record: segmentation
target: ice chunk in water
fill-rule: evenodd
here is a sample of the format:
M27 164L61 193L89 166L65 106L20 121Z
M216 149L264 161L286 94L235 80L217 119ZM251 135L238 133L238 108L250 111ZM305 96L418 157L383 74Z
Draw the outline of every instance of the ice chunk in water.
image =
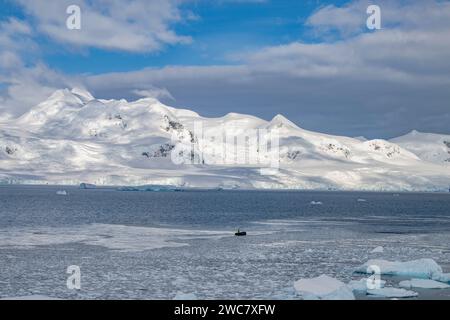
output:
M377 259L372 259L367 262L361 266L354 270L359 273L372 273L373 269L369 269L370 266L375 266L379 268L381 274L389 275L406 276L427 279L431 279L438 276L442 274L442 268L432 259L422 259L403 262L394 261L394 262L385 260Z
M372 285L376 285L372 279L368 279L364 278L363 279L350 281L347 286L353 291L355 292L362 293L366 293L368 289L369 290L368 282L369 280ZM385 280L378 280L379 282L379 287L382 288L385 286L386 282Z
M299 280L294 283L294 287L298 294L299 294L306 300L354 300L355 298L351 289L346 285L342 282L334 278L330 277L326 275L322 275L315 278L307 279L303 279Z
M369 290L367 290L367 294L379 297L394 298L405 298L414 297L418 296L418 293L413 291L402 289L390 287L386 287L384 288Z
M384 252L384 248L381 246L379 246L377 247L370 252L372 253L382 253Z
M450 284L450 273L440 273L442 274L437 274L433 275L432 279L436 281L442 282Z
M10 297L5 298L1 298L0 300L40 300L38 301L45 300L62 300L58 298L48 297L49 296L36 295L31 295L29 296Z
M399 284L400 287L407 289L415 288L434 289L445 289L450 288L450 285L440 282L432 280L426 279L411 279L413 280L409 280L401 281Z
M191 293L187 293L187 294L180 292L178 292L174 298L173 300L198 300L197 296L195 294Z

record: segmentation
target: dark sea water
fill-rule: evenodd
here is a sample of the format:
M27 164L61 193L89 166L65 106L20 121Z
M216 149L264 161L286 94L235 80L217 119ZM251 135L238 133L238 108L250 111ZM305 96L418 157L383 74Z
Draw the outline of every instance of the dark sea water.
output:
M293 282L301 278L327 274L345 281L359 278L352 273L356 267L371 258L405 261L422 258L434 258L446 272L450 272L450 194L325 192L207 191L163 192L127 192L110 189L83 190L71 187L1 186L0 191L0 297L36 295L64 298L172 299L178 294L195 294L198 298L251 299L299 299L293 288ZM82 288L77 291L66 288L66 268L71 265L81 266ZM450 290L419 291L419 298L450 298ZM248 232L248 237L238 238L233 235L237 227ZM377 246L383 246L385 250L382 254L369 253ZM57 194L58 189L68 191L66 196ZM398 279L386 279L394 285Z

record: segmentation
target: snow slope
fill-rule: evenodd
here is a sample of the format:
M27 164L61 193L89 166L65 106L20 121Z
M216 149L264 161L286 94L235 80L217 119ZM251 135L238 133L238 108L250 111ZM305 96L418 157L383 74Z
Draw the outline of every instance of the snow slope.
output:
M192 111L169 107L152 98L146 98L131 102L124 100L100 100L83 89L60 90L19 118L0 123L0 183L59 184L132 185L165 185L210 188L250 188L344 190L409 191L447 191L450 184L450 162L446 161L450 147L446 143L449 137L417 133L391 140L368 140L323 134L302 129L281 115L277 115L269 122L253 116L231 113L219 118L205 118ZM246 145L254 145L256 140L250 140L250 132L261 132L261 137L266 139L275 132L279 134L279 155L269 148L257 148L258 161L254 161L245 149L234 149L234 140L228 140L223 136L223 132L245 137ZM271 170L271 175L262 175L260 169L269 167L269 163L264 161L276 157L279 170ZM237 161L242 154L245 161ZM173 155L182 162L173 161ZM189 145L189 151L182 148ZM199 135L199 122L202 129Z
M412 152L422 159L431 162L447 165L447 169L450 169L450 135L444 135L428 133L422 133L415 130L405 135L391 140L394 143Z

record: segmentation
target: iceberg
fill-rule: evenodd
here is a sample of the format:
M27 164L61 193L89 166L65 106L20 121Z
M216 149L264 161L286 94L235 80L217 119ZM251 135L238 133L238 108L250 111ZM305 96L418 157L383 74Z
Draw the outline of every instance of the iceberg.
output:
M436 281L442 282L450 284L450 273L440 273L442 274L437 274L433 275L432 279Z
M67 191L63 190L60 190L56 192L57 195L61 195L64 196L68 195Z
M294 287L297 293L302 296L303 300L355 300L352 290L344 283L334 278L330 277L326 275L322 275L316 278L306 279L300 279L294 283Z
M428 279L433 279L434 277L438 277L443 274L442 268L432 259L421 259L404 262L394 261L390 261L378 259L371 259L361 266L356 269L355 272L364 274L371 273L373 269L369 269L370 266L377 266L380 270L380 274L388 275L405 276L417 278Z
M399 282L399 286L406 289L418 288L429 289L446 289L450 288L450 285L440 282L434 280L426 279L410 279L412 280L407 280Z
M322 205L323 203L319 201L318 202L314 201L313 201L309 204L314 205Z
M174 300L198 300L197 296L195 294L191 293L187 293L187 294L180 292L179 291L173 299Z
M79 187L81 189L95 189L96 187L96 185L92 184L85 183L81 183Z
M367 293L368 289L369 291L368 285L368 281L369 281L373 284L375 284L373 280L372 279L362 278L364 279L356 280L351 280L348 284L347 286L354 292L363 293ZM384 288L387 281L379 279L379 284L380 288Z
M381 246L379 246L377 247L370 252L372 253L382 253L384 252L384 248Z

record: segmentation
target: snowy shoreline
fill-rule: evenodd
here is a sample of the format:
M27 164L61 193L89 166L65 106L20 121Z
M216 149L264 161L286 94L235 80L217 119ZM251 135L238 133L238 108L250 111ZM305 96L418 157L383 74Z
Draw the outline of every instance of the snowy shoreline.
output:
M60 183L41 181L32 182L28 181L25 183L18 182L10 183L5 183L0 180L0 187L17 186L30 187L56 187L60 188L64 187L71 188L83 189L87 190L92 189L121 191L138 192L156 192L176 189L180 191L245 191L280 192L318 192L331 193L335 192L354 193L358 192L363 193L389 194L393 193L394 195L401 194L409 194L413 193L424 194L450 194L450 190L440 189L411 189L407 190L401 189L348 189L344 188L340 189L334 188L333 189L321 188L301 189L303 188L251 188L245 187L225 188L220 186L214 187L190 187L167 185L120 185L122 184L97 185L91 184L95 187L85 188L81 188L79 183ZM150 190L157 187L162 189L166 188L166 190Z

